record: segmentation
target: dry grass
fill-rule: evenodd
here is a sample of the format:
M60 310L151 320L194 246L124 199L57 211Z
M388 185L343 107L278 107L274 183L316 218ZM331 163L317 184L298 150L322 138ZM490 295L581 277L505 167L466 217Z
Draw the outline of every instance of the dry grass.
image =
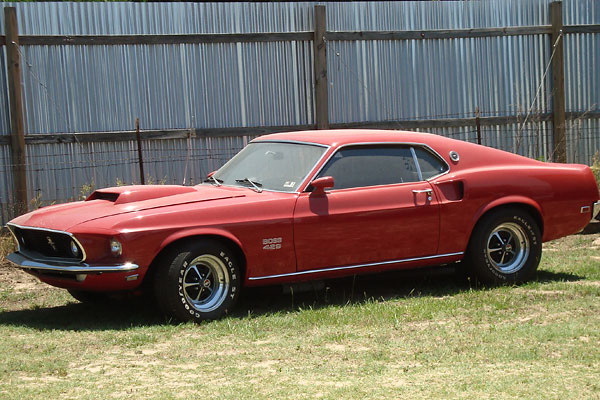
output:
M0 266L5 262L5 256L11 252L15 251L15 246L14 241L10 235L11 234L2 230L0 233Z
M434 269L328 282L324 290L291 296L276 289L247 290L234 316L201 325L170 325L139 304L110 307L91 307L74 302L63 290L46 287L22 272L0 267L0 373L0 399L44 398L113 399L139 398L174 399L200 396L219 399L242 398L332 399L397 398L521 399L526 398L597 398L600 391L600 277L599 264L600 234L572 236L546 245L538 279L521 287L475 288L454 282L451 269Z

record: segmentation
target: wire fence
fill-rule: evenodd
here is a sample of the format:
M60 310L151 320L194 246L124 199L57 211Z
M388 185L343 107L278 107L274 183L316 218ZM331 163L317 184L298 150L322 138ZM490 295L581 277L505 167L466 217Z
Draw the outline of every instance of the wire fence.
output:
M140 183L138 150L135 140L117 143L87 143L29 144L26 167L28 176L29 209L52 204L84 199L96 188ZM143 141L142 150L146 184L181 184L192 185L201 183L208 173L220 167L247 144L254 136L227 138L228 144L223 145L223 139L206 138L159 140ZM481 126L479 131L472 126L419 129L414 130L429 132L464 141L486 145L493 143L496 148L543 161L552 161L552 127L549 121L530 121L521 129L521 123L517 122L507 125ZM591 149L600 149L599 120L572 121L567 122L568 148L571 159L578 159L578 153L589 153ZM9 197L0 199L0 216L5 224L15 213ZM9 179L14 164L4 163L0 168L0 175ZM490 112L480 111L480 116L495 116ZM442 118L450 115L434 115L431 119ZM5 182L10 189L11 182ZM52 193L47 193L50 186Z

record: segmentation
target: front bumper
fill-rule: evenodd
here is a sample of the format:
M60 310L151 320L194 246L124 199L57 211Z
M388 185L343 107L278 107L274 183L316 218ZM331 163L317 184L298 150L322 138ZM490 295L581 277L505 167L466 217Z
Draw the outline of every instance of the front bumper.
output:
M600 201L593 203L592 214L592 220L597 217L600 212Z
M137 270L139 266L133 263L129 263L114 265L98 266L94 266L84 263L71 264L69 263L54 263L37 261L24 256L20 253L16 252L8 255L6 259L17 266L24 269L35 270L47 272L79 274L92 274L118 272L124 272Z

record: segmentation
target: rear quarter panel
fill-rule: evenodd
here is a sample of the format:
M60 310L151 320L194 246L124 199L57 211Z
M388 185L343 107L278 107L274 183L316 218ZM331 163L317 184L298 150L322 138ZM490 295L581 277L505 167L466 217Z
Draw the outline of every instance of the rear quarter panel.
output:
M512 204L528 208L532 214L537 212L541 221L544 242L580 231L590 220L591 212L582 213L580 208L592 205L598 198L598 189L589 167L582 165L545 163L498 150L470 144L449 142L436 148L451 166L450 173L431 180L440 200L440 253L465 251L473 229L482 216L495 208ZM457 199L454 192L445 190L444 187L459 182L464 191L463 198ZM450 150L458 151L461 157L459 162L452 162L447 155Z

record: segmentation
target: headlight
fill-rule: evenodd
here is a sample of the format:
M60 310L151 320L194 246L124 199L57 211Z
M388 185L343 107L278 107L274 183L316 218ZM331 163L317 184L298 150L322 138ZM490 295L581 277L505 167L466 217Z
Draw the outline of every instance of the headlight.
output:
M80 256L80 252L79 248L76 243L72 240L71 239L70 246L71 251L73 255L73 256L78 257Z
M120 256L122 253L122 247L121 243L117 240L113 238L110 241L110 247L111 253L115 256Z

